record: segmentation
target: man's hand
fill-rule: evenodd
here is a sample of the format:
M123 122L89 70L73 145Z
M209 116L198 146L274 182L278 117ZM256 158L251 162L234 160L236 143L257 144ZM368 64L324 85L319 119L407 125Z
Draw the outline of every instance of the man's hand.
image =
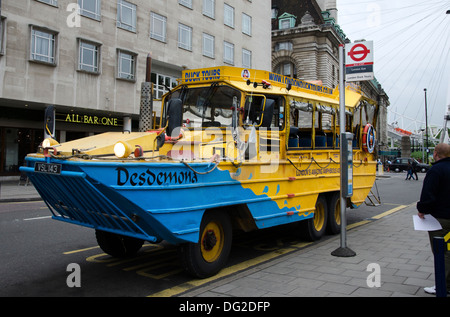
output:
M418 214L419 218L424 219L425 214L423 213L418 212Z

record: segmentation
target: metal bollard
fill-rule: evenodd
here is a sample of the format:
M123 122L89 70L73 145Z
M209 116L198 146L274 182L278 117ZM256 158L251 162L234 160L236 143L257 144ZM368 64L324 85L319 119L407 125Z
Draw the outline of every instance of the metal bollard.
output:
M443 237L433 237L433 249L434 259L435 275L436 297L447 297L446 279L445 272L445 262L444 255L446 251L446 245L445 241Z

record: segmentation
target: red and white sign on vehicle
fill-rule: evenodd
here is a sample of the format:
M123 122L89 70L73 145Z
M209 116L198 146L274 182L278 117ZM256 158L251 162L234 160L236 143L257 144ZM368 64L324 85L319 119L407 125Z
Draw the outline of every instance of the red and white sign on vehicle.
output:
M373 80L374 78L373 65L374 67L373 41L364 41L362 42L358 42L346 44L345 49L345 61L346 77L346 81L358 81Z

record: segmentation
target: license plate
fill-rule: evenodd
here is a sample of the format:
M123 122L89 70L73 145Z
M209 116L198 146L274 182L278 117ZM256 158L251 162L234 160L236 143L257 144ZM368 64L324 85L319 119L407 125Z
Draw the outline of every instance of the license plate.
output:
M51 163L46 163L36 162L35 165L35 169L34 167L35 172L47 173L52 174L60 174L61 172L61 164Z

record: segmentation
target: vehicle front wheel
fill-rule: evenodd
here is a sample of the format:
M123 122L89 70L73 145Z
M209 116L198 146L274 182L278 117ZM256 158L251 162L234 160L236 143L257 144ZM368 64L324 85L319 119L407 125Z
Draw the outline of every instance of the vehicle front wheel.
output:
M198 243L188 243L180 245L178 248L181 262L186 271L198 278L206 278L216 274L225 266L232 244L232 226L228 215L222 212L217 211L205 212L203 217L200 229L200 238Z

